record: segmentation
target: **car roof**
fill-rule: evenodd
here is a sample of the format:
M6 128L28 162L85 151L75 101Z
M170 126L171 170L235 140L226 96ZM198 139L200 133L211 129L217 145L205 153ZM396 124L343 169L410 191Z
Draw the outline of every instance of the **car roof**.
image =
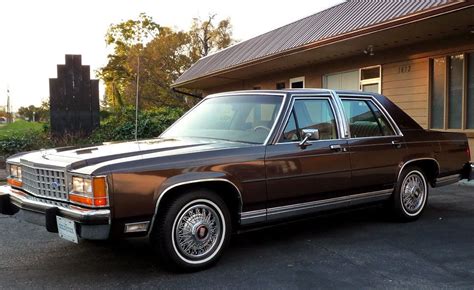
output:
M302 94L315 93L319 94L324 93L330 93L332 92L338 94L336 95L341 95L348 94L360 96L371 96L380 95L375 93L358 91L344 90L335 90L315 88L300 88L296 89L292 89L270 90L249 90L231 91L213 94L206 97L213 97L229 95L248 94L264 95L268 95L279 94L277 95L286 94L290 95L295 94Z

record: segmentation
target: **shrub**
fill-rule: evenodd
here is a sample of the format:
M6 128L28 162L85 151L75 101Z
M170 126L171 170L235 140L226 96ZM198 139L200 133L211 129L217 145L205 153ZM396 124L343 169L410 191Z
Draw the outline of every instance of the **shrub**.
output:
M68 134L64 134L60 137L53 138L50 133L50 129L49 124L30 123L34 125L30 125L23 121L14 126L22 125L22 130L17 129L6 131L1 131L5 128L0 129L0 156L5 157L21 152L53 147L94 144L110 141L133 140L135 129L135 112L134 108L126 108L122 112L114 114L101 114L106 118L101 121L101 126L93 132L91 136L85 138L78 135ZM161 107L156 109L146 110L139 113L138 126L138 138L141 139L157 137L159 135L185 112L183 109L177 108Z
M89 139L93 143L108 141L133 140L135 135L135 111L133 107L130 107L117 114L110 116L102 122L100 128L95 130ZM138 138L141 139L157 137L159 135L183 114L184 110L179 108L161 107L155 109L147 110L139 112L138 121Z

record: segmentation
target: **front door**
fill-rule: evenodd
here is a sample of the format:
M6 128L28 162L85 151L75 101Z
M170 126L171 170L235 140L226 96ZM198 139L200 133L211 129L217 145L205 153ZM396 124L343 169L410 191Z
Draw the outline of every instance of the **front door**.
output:
M311 203L317 201L339 197L345 194L350 185L350 158L347 149L347 139L342 139L339 132L333 100L329 97L308 97L295 97L291 113L279 141L275 144L267 146L265 162L266 166L268 201L267 205L268 211L268 219L272 219L272 215L290 213L300 214L298 205ZM304 137L302 133L303 129L318 129L319 138L309 139L305 147L299 144ZM275 208L279 208L279 212L273 212Z

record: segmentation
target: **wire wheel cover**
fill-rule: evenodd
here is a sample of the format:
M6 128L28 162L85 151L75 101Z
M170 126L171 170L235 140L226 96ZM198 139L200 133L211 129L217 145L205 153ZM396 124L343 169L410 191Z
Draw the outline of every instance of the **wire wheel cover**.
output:
M191 206L180 213L177 217L175 224L175 245L181 254L187 258L194 260L203 258L214 251L222 238L222 222L220 217L213 208L206 204L199 203Z
M421 210L425 200L426 196L426 185L424 179L417 173L411 173L406 176L402 185L401 190L401 196L403 208L409 213L412 214L416 213Z

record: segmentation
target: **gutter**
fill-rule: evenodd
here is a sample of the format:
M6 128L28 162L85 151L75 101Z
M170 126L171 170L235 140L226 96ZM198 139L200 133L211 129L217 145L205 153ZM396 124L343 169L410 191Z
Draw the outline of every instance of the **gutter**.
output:
M409 24L451 13L469 8L474 7L474 2L467 0L461 0L452 3L426 10L413 14L386 22L381 23L376 25L364 28L311 43L295 48L287 50L265 57L242 63L233 67L218 70L202 76L180 82L176 82L171 85L172 88L181 87L206 78L216 77L221 74L235 71L258 64L267 62L289 56L298 53L326 46L379 32L395 28Z

